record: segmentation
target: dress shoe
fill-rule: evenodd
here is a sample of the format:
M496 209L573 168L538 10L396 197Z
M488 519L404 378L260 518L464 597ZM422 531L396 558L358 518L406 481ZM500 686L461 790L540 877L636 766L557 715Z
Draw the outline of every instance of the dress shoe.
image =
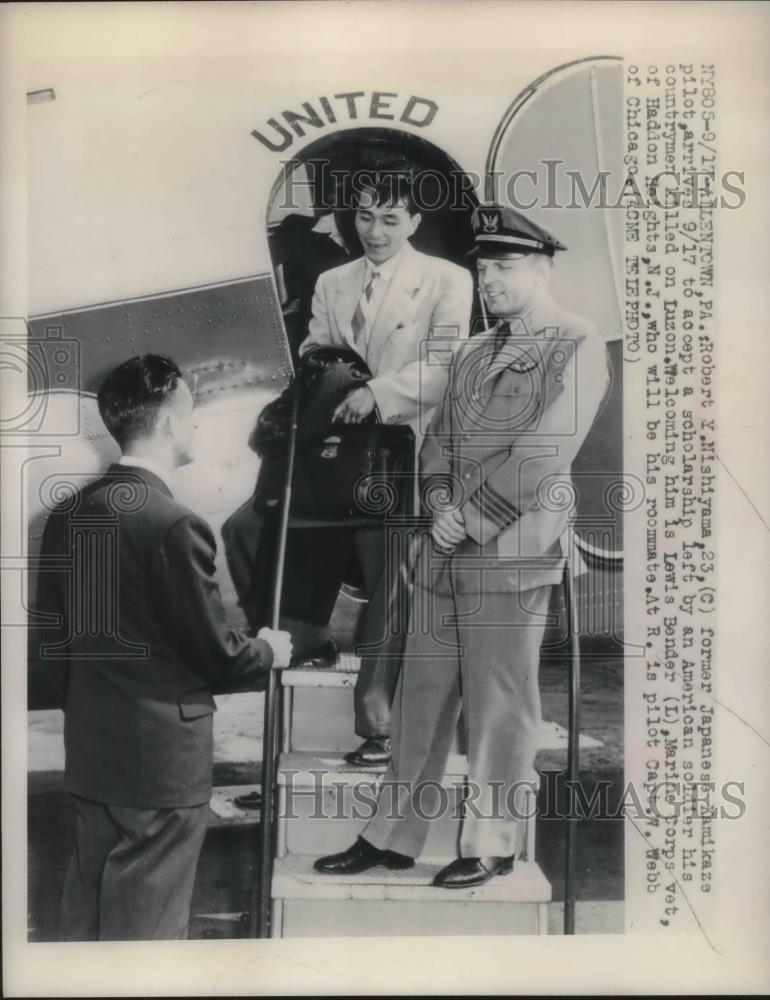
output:
M353 845L344 852L320 858L315 861L314 870L327 874L341 875L348 874L357 874L379 865L392 869L408 869L414 865L414 859L390 850L379 850L360 836Z
M261 809L262 805L262 799L261 792L257 791L253 791L253 792L234 797L234 802L239 808L246 809Z
M347 754L345 758L346 762L354 766L362 767L384 765L391 760L391 737L373 737L365 741L357 750Z
M513 869L514 855L506 857L492 857L458 858L437 873L432 884L444 888L453 888L462 889L482 885L497 875L509 874Z

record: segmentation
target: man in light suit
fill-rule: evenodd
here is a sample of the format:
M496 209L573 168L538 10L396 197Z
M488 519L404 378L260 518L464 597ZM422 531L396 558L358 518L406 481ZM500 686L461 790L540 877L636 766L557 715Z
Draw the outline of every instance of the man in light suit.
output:
M65 785L75 813L75 840L64 889L63 932L66 940L136 940L186 938L198 856L207 827L212 782L212 718L216 706L211 692L253 688L260 671L288 665L292 653L289 634L264 628L255 639L229 628L214 573L215 541L207 523L173 499L174 468L191 460L193 398L176 365L167 357L147 355L130 359L108 375L98 394L100 414L124 453L117 464L51 512L44 533L36 610L51 620L30 642L58 687L65 714Z
M433 526L416 565L414 597L401 675L394 702L393 757L375 815L351 849L317 861L317 870L333 874L356 873L380 863L392 868L409 868L423 847L448 756L462 699L467 740L469 801L464 816L459 857L436 874L435 885L465 889L512 870L527 791L536 781L534 765L540 717L538 666L551 588L561 580L572 504L569 469L594 420L608 384L606 348L593 324L558 307L547 291L554 252L566 249L561 242L516 210L493 205L475 212L474 223L480 292L497 323L489 335L468 340L455 356L447 392L426 436L420 458L422 475L435 487Z
M316 345L352 347L366 362L374 378L350 393L336 409L335 418L347 423L360 422L376 410L382 422L394 424L408 423L415 432L418 449L431 412L444 396L451 354L468 334L472 301L472 278L466 270L446 260L418 252L408 243L421 221L407 173L396 171L371 178L371 185L363 185L356 204L355 225L365 256L321 274L313 298L309 335L299 348L300 356ZM400 638L389 634L388 599L397 567L386 568L386 533L380 529L356 529L356 541L368 603L360 629L362 661L355 691L356 731L366 742L347 759L361 767L385 763L390 759L390 709L398 674ZM427 343L430 338L440 342L440 349L428 356Z

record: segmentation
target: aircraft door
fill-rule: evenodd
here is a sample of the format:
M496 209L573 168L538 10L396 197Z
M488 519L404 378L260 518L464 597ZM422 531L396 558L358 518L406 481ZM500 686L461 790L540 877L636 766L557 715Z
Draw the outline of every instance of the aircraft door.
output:
M518 207L565 242L568 251L557 255L551 285L555 299L565 308L597 323L606 341L612 380L597 419L571 469L576 499L576 541L586 561L596 569L579 588L583 631L617 634L622 626L622 588L619 570L622 565L623 512L639 501L641 486L623 477L622 397L623 277L623 207L618 204L623 188L623 92L622 59L612 56L598 56L561 65L538 78L516 96L498 124L487 154L484 199Z

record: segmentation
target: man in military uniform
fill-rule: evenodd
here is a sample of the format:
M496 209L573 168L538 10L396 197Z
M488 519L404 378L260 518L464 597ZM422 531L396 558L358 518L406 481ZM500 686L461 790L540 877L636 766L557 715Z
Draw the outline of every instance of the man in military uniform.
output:
M452 889L478 885L513 868L525 788L535 782L534 760L541 717L538 678L539 655L552 586L560 581L572 504L569 469L594 420L608 384L606 348L593 324L560 308L548 294L553 255L567 247L520 212L495 205L478 209L473 217L480 292L497 324L488 334L463 343L455 357L444 401L431 423L420 456L424 498L433 496L431 533L417 558L411 618L400 679L394 702L393 755L376 813L352 848L316 862L317 870L335 874L359 872L380 863L392 868L409 868L424 846L435 804L428 793L440 786L462 702L467 738L469 800L466 804L459 857L438 873L435 884Z

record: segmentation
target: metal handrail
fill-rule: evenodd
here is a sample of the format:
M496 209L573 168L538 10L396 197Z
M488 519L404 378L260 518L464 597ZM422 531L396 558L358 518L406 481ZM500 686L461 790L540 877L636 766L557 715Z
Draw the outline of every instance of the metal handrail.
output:
M264 712L261 789L262 794L259 859L259 881L253 892L250 919L250 936L264 938L270 936L271 897L274 850L274 812L278 734L277 711L278 692L277 671L271 668L267 676L264 698ZM299 392L295 391L293 395L284 488L281 503L281 515L278 540L278 552L275 571L271 627L278 630L283 589L285 560L296 446Z
M575 902L577 819L571 798L578 778L580 710L580 652L577 613L574 588L572 584L571 561L567 553L563 574L567 629L569 641L568 706L567 803L564 890L564 935L575 934Z
M575 934L577 816L574 806L574 791L578 780L579 764L580 709L581 691L581 673L578 612L573 581L571 559L568 551L565 561L563 581L569 649L568 702L567 811L566 824L564 894L564 935ZM593 567L616 572L623 568L623 551L607 553L596 550L588 543L575 534L574 541L581 556Z

